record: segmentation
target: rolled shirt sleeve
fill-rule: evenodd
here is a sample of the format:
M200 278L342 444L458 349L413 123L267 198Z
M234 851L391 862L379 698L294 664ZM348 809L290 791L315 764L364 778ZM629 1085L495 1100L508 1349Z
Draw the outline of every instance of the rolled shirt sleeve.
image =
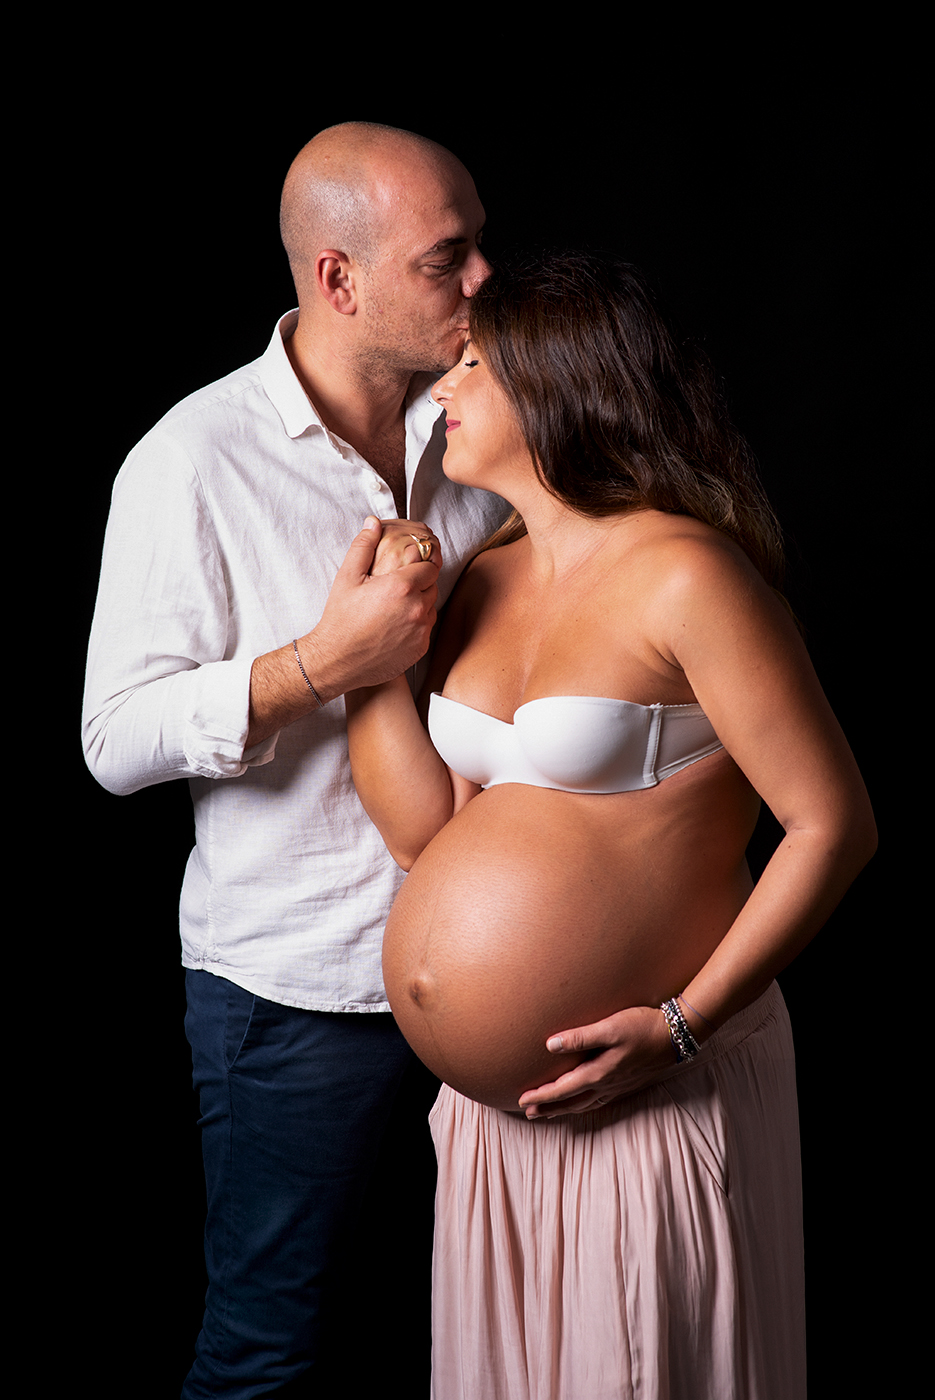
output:
M89 652L82 735L87 762L97 780L111 792L123 794L178 777L230 778L273 759L278 734L245 751L253 655L230 655L235 639L223 554L194 466L169 434L155 431L130 456L115 484Z

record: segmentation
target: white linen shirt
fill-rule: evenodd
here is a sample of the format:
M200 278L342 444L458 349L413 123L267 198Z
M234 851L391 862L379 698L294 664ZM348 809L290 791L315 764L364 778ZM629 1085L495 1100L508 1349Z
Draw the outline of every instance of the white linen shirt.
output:
M216 973L267 999L291 1006L328 1011L386 1011L380 947L387 913L403 877L357 799L348 764L343 696L245 752L252 661L308 631L320 617L335 574L367 514L392 519L396 513L391 489L357 451L325 428L293 371L283 344L295 328L296 311L281 319L263 357L177 404L133 450L116 479L90 647L84 710L84 745L89 768L106 788L122 795L181 775L190 779L197 840L187 866L181 897L182 964ZM465 561L508 512L501 498L452 483L443 476L444 422L428 391L432 377L420 376L410 389L406 415L406 474L409 518L423 520L441 540L444 565L439 581L441 607Z

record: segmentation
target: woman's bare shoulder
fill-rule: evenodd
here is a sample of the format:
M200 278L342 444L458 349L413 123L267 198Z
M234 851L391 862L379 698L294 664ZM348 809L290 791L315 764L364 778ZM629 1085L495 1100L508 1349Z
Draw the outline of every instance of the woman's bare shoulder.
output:
M653 512L633 538L612 587L617 590L618 612L639 628L665 662L684 668L686 649L694 639L704 637L707 647L730 634L772 636L784 646L794 645L798 635L790 610L739 545L722 532L692 518Z
M746 559L742 549L721 531L691 516L654 510L647 510L632 515L634 548L645 552L647 557L657 557L661 560L676 558L683 555L687 558L701 558L707 555L734 554Z
M661 597L686 593L695 595L699 589L739 589L770 595L774 593L742 548L724 533L691 517L654 511L646 513L645 527L636 535L630 553L630 566L644 576L654 596Z

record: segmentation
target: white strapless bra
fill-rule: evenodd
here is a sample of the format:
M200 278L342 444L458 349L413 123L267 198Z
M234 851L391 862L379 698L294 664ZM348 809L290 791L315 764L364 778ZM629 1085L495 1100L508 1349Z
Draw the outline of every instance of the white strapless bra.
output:
M542 697L519 706L511 724L471 708L435 692L430 698L429 731L434 745L446 764L462 777L485 788L509 782L572 792L604 794L648 788L723 747L699 704L645 706L608 698L572 696Z

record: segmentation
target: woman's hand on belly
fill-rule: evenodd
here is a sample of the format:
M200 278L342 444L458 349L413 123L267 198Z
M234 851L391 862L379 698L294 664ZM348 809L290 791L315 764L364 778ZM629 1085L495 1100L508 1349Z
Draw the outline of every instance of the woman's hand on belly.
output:
M528 1119L551 1118L562 1114L586 1112L621 1096L637 1091L674 1066L676 1056L665 1018L660 1010L649 1007L631 1007L590 1025L561 1032L548 1038L547 1047L554 1054L585 1051L592 1056L554 1081L522 1095L518 1103Z

